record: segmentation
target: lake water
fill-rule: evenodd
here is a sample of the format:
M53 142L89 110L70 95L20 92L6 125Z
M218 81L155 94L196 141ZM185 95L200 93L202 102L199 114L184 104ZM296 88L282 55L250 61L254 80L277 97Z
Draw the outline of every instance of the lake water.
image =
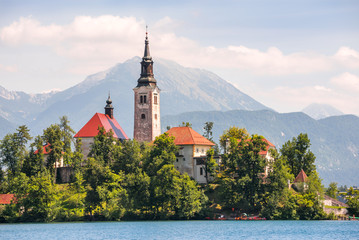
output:
M311 240L316 239L359 239L359 221L150 221L146 222L102 222L68 223L34 224L0 224L0 239L16 239L33 240L48 239L52 240L59 239L166 239L261 239L307 239Z

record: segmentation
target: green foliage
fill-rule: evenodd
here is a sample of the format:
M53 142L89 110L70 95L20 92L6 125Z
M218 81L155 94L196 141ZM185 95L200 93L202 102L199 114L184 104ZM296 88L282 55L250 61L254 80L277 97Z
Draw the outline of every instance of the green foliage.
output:
M248 138L249 135L246 129L243 128L241 129L234 126L232 127L230 127L227 131L226 129L222 135L221 135L219 140L221 148L226 152L227 151L227 147L229 140L230 142L234 139L244 139Z
M44 157L43 150L43 142L41 136L37 136L34 141L31 145L29 154L26 156L22 171L23 172L29 177L37 175L40 172L44 171L45 167Z
M55 171L57 170L53 167L55 166L57 161L58 161L62 158L63 154L63 152L62 152L64 144L61 139L62 133L62 132L59 125L57 124L52 124L52 125L43 131L43 136L44 142L49 144L49 145L46 150L49 153L47 159L46 166L49 171L54 178L55 175Z
M329 185L329 186L326 191L326 195L335 199L337 198L339 190L338 191L338 186L336 185L339 185L335 182L331 182Z
M95 136L91 149L89 156L94 158L98 161L106 165L107 166L111 166L112 163L117 159L121 149L120 142L116 139L113 137L113 133L112 131L106 132L104 128L103 127L99 127L98 129L99 131L97 136Z
M224 132L220 139L221 146L226 149L222 159L222 166L223 171L219 179L220 186L219 189L220 195L223 201L222 204L228 208L237 207L251 212L259 210L264 197L263 180L262 174L263 174L265 166L265 160L259 153L267 148L267 144L262 136L254 135L249 137L245 129L239 129L235 127L231 127L230 129Z
M72 137L75 133L75 132L70 126L70 122L67 117L68 116L62 116L60 119L60 124L59 124L61 132L61 140L63 143L63 156L64 164L71 164L71 159L72 161L71 154L71 145L73 141L73 137Z
M8 173L8 177L13 177L20 173L27 154L26 147L27 142L32 139L29 133L29 129L24 125L18 127L17 132L11 134L7 134L0 142L0 160L7 169Z
M291 164L287 152L304 162L313 157L307 157L309 142L303 134L283 147L282 156L272 149L270 153L274 160L267 162L259 153L268 147L262 136L248 134L246 130L232 127L221 136L220 146L225 150L219 167L214 160L215 149L208 150L204 168L207 184L210 177L214 179L213 183L201 187L186 174L180 174L174 167L178 147L174 143L174 138L165 133L157 137L153 143L141 143L131 140L120 142L114 138L112 133L100 128L92 146L89 157L85 162L81 149L82 143L81 139L76 139L75 150L71 150L73 132L66 117L62 117L59 124L55 124L44 130L43 137L37 136L30 145L30 152L25 147L30 138L27 128L23 126L19 128L17 133L7 135L0 143L1 164L9 170L0 177L2 192L16 194L16 202L6 206L0 214L1 218L8 222L28 221L49 222L54 221L105 220L140 219L189 219L209 215L210 205L222 206L226 209L234 208L243 212L260 213L270 219L323 219L324 215L321 204L323 189L321 180L315 170L314 161L311 173L301 192L296 192L292 189L288 189L288 182L293 180ZM71 183L58 185L54 184L55 162L65 157L66 164L73 168ZM353 213L357 213L358 205L358 193L352 190L348 198ZM210 139L213 123L207 122L204 128L206 137ZM43 143L49 143L47 163L44 160ZM268 176L264 177L265 164L270 164ZM204 188L211 200L203 193Z
M176 155L175 155L178 151L178 147L175 145L173 136L169 136L168 133L164 133L156 138L151 149L149 153L149 156L144 161L144 165L143 167L146 173L150 176L154 176L164 165L171 164L173 165L176 159Z
M188 127L192 128L192 124L188 122L182 122L182 124L178 126L181 127Z
M347 191L346 200L347 198L347 203L349 207L349 211L350 215L352 215L359 216L359 190L356 190L352 188L354 187L350 187Z
M282 147L280 151L283 157L286 157L289 166L292 174L297 175L303 169L305 173L309 176L317 169L314 164L315 158L314 154L309 150L310 145L310 141L307 134L300 133L297 138L295 136L291 141L287 141Z
M214 157L214 149L209 149L206 154L205 166L204 168L206 181L207 185L209 182L209 178L215 176L215 171L218 166L218 165L213 157Z
M204 132L203 136L207 138L209 140L213 142L213 137L212 139L213 131L212 133L213 126L213 122L206 122L204 127L203 128Z
M131 173L135 172L140 165L140 164L143 159L143 155L146 153L140 143L135 140L128 140L122 142L122 147L121 151L118 156L114 161L112 169L114 169L116 173L117 172L122 171L126 173Z
M155 218L166 219L176 216L180 218L188 219L198 213L199 213L202 207L203 200L206 200L202 191L198 190L195 182L188 177L188 175L182 175L176 170L172 164L168 164L163 166L157 173L152 182L152 203L155 209Z

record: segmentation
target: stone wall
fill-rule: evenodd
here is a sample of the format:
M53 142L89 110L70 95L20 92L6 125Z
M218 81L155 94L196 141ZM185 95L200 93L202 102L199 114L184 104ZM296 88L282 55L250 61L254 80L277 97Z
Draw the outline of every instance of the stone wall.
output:
M347 208L327 208L325 207L323 208L324 212L328 214L333 213L337 216L347 215L348 213L348 212Z

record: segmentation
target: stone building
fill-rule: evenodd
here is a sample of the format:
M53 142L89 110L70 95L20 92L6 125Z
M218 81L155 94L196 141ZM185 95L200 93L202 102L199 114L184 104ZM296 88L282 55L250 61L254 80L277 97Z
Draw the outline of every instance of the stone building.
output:
M140 77L137 82L137 86L133 89L134 91L134 139L138 141L146 141L150 142L154 140L158 136L161 134L160 114L160 89L158 88L156 79L154 78L153 69L153 63L151 55L150 57L149 42L147 33L146 31L145 45L144 56L141 63L141 73Z
M174 143L179 147L179 151L176 156L176 160L175 165L176 169L183 173L187 173L191 177L195 179L199 183L206 183L205 170L204 170L206 158L206 152L215 145L215 144L195 131L189 127L174 127L167 131L168 134L175 137Z
M266 165L264 171L264 175L266 178L271 170L270 166L272 165L270 164L274 162L274 159L270 152L270 149L276 149L274 144L273 144L269 141L267 139L263 139L267 144L266 149L259 152L259 155L265 159L266 163Z
M106 102L105 110L105 114L99 113L95 113L95 115L81 128L79 132L77 132L74 138L82 138L82 153L84 154L84 158L86 159L91 149L91 145L92 145L94 141L94 137L98 135L98 131L99 127L103 127L106 132L111 131L113 132L113 137L122 140L127 140L128 138L126 134L122 128L114 117L113 112L112 100L109 96Z

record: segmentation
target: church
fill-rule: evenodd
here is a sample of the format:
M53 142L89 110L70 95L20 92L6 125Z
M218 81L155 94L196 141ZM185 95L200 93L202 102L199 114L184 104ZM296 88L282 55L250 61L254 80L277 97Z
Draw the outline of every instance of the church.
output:
M157 85L157 81L154 76L153 65L154 63L150 54L150 50L149 43L148 34L146 31L144 54L141 63L141 71L140 76L134 89L134 127L133 138L140 142L153 142L155 138L161 134L160 104L160 90ZM204 166L204 161L206 157L206 151L216 145L189 127L175 127L166 132L171 136L175 136L175 144L179 147L179 151L176 155L175 167L182 173L186 173L200 183L205 183ZM122 141L129 139L124 131L114 116L114 108L112 105L112 101L109 94L105 108L105 113L95 113L93 117L75 134L74 138L81 138L83 143L82 147L82 151L86 160L89 153L95 137L98 133L98 128L103 127L107 132L112 131L114 137Z

